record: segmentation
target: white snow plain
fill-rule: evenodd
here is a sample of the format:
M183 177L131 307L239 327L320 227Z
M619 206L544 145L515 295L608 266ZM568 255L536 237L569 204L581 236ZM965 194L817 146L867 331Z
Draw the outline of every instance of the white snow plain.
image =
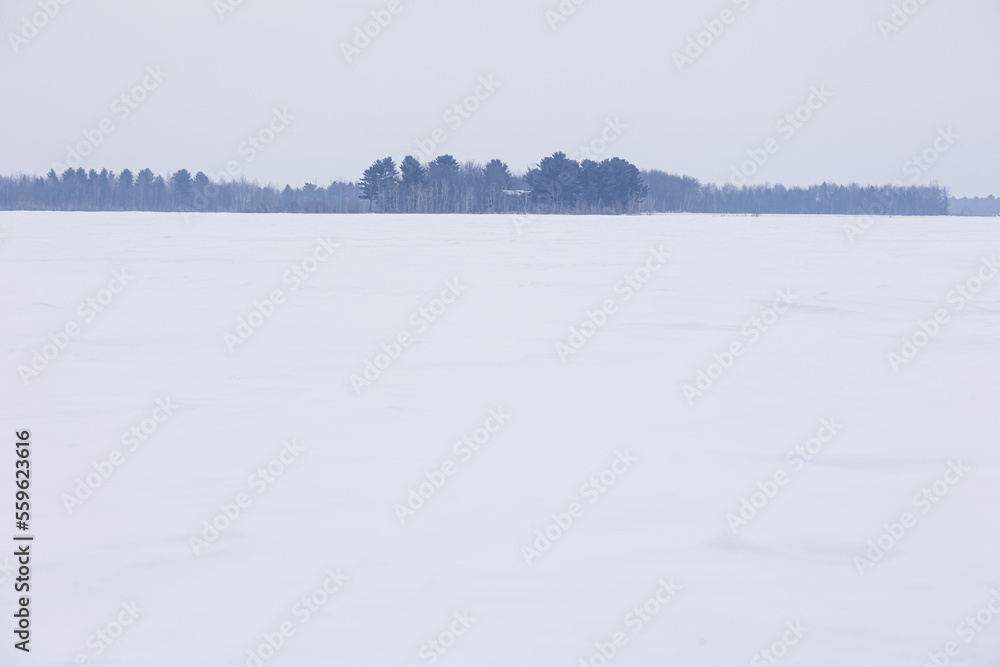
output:
M997 431L1000 384L1000 281L992 277L1000 240L996 219L883 218L849 242L846 217L675 217L353 216L1 213L3 447L3 506L12 509L15 431L30 429L33 473L32 653L15 652L9 630L0 664L40 666L446 666L851 665L855 667L993 666L1000 651L1000 478ZM12 545L0 559L0 610L11 626L14 598ZM556 351L590 318L603 323L573 355ZM368 361L384 368L370 385L351 386ZM397 358L378 357L381 347L404 334ZM11 510L0 539L14 532ZM240 318L253 333L239 338Z

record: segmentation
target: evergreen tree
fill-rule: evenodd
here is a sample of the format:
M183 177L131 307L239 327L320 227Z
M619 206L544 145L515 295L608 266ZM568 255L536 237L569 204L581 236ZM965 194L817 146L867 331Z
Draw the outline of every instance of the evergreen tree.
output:
M106 210L111 209L113 189L113 174L109 174L108 169L102 169L97 178L97 210Z
M146 168L138 172L135 185L136 207L139 210L155 210L153 207L153 198L154 194L153 189L154 174L150 169Z
M415 212L420 211L427 179L427 170L418 160L411 155L407 155L400 165L401 177L401 201L402 209L407 212Z
M99 210L99 177L97 172L93 168L88 172L86 172L84 179L85 183L86 201L87 210Z
M507 164L498 159L493 159L483 168L484 198L484 204L486 212L497 212L501 210L503 199L503 191L507 189L513 177Z
M581 200L589 211L598 211L607 189L602 180L605 175L602 170L600 164L593 160L586 159L581 162L579 178L580 194Z
M208 176L199 170L194 177L193 186L193 204L195 210L203 212L209 210L215 210L213 202L218 192L218 188L212 184Z
M379 202L383 211L387 212L395 208L394 204L396 200L399 177L398 171L394 161L390 156L377 161L365 171L360 182L362 193L360 198L369 200L369 211L373 211L375 203Z
M295 198L295 192L287 183L280 197L280 210L283 212L297 212L298 208Z
M632 213L636 211L640 202L648 195L648 187L644 185L638 168L623 159L617 158L612 158L601 162L598 168L599 189L601 205L615 213Z
M122 210L133 210L134 206L134 178L132 172L126 168L121 173L118 178L117 197L118 207Z
M432 210L439 213L454 213L457 199L456 187L459 173L459 164L452 155L441 155L428 165L428 173Z
M172 208L176 210L189 211L193 207L194 189L190 173L185 169L180 169L171 176L170 182L170 186L173 202Z
M536 168L529 170L525 177L529 187L533 204L541 211L555 213L572 212L577 203L580 190L580 164L574 160L570 160L563 152L556 152L551 156L543 159Z

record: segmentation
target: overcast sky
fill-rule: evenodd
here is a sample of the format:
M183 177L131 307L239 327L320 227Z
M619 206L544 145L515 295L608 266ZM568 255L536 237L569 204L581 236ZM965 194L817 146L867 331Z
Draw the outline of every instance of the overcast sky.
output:
M582 158L581 147L590 145L593 158L620 156L644 168L657 168L717 183L739 180L803 185L820 182L911 183L943 182L958 196L1000 194L1000 38L1000 2L984 0L906 0L912 16L893 11L896 0L715 0L711 2L565 1L555 0L507 0L489 3L466 0L372 0L328 3L300 0L176 0L154 3L119 0L5 0L0 8L2 78L0 172L45 173L83 142L83 168L226 173L227 168L262 182L324 185L336 178L355 180L376 157L415 154L420 140L430 157L449 152L461 161L500 158L520 172L557 149ZM365 47L345 55L374 12L388 23ZM683 64L677 59L700 34L705 48ZM461 112L444 114L478 92ZM907 162L924 152L933 164ZM734 174L752 152L759 158ZM799 120L777 124L798 111ZM259 151L246 140L258 136Z

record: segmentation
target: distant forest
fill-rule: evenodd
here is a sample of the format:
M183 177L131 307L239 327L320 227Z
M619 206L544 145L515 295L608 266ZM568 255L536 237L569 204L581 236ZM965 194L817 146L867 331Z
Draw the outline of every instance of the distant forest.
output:
M743 214L948 215L997 215L1000 211L1000 199L949 200L947 189L939 185L875 186L821 184L804 188L775 185L720 186L656 170L641 170L621 158L578 162L556 152L522 174L514 173L501 161L459 163L452 155L443 155L425 164L408 155L398 166L391 156L374 161L357 182L336 181L324 187L309 183L299 188L273 186L180 170L164 177L144 168L136 173L69 169L58 175L53 169L45 176L19 175L0 177L0 210L229 212L240 213L491 213L636 214L660 212L683 212Z
M977 197L973 198L951 198L949 204L949 213L952 215L969 216L996 216L1000 215L1000 199L991 195L984 198Z

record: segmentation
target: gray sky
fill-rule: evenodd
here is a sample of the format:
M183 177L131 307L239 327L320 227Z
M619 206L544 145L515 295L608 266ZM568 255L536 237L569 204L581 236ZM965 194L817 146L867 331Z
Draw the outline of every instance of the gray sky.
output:
M573 155L589 144L595 158L619 156L635 163L718 183L741 180L802 185L820 182L945 183L957 196L1000 194L1000 88L999 2L992 0L841 0L835 3L800 0L726 0L664 3L632 0L507 0L488 4L466 0L370 0L327 4L294 0L174 0L158 3L112 0L7 0L0 9L2 79L0 173L42 173L69 160L67 147L93 148L79 163L85 168L176 170L240 173L263 182L324 185L336 177L354 180L376 157L415 154L421 141L431 157L449 152L462 161L501 158L519 172L558 149ZM373 19L372 11L392 18L363 49L346 57L342 49ZM680 68L676 60L699 35L707 47ZM893 25L894 6L907 5L913 14L898 13ZM447 110L477 93L461 112ZM910 161L924 152L932 165ZM798 110L800 120L778 122ZM135 99L119 99L139 86ZM245 141L256 135L260 151ZM159 81L146 70L165 72Z

